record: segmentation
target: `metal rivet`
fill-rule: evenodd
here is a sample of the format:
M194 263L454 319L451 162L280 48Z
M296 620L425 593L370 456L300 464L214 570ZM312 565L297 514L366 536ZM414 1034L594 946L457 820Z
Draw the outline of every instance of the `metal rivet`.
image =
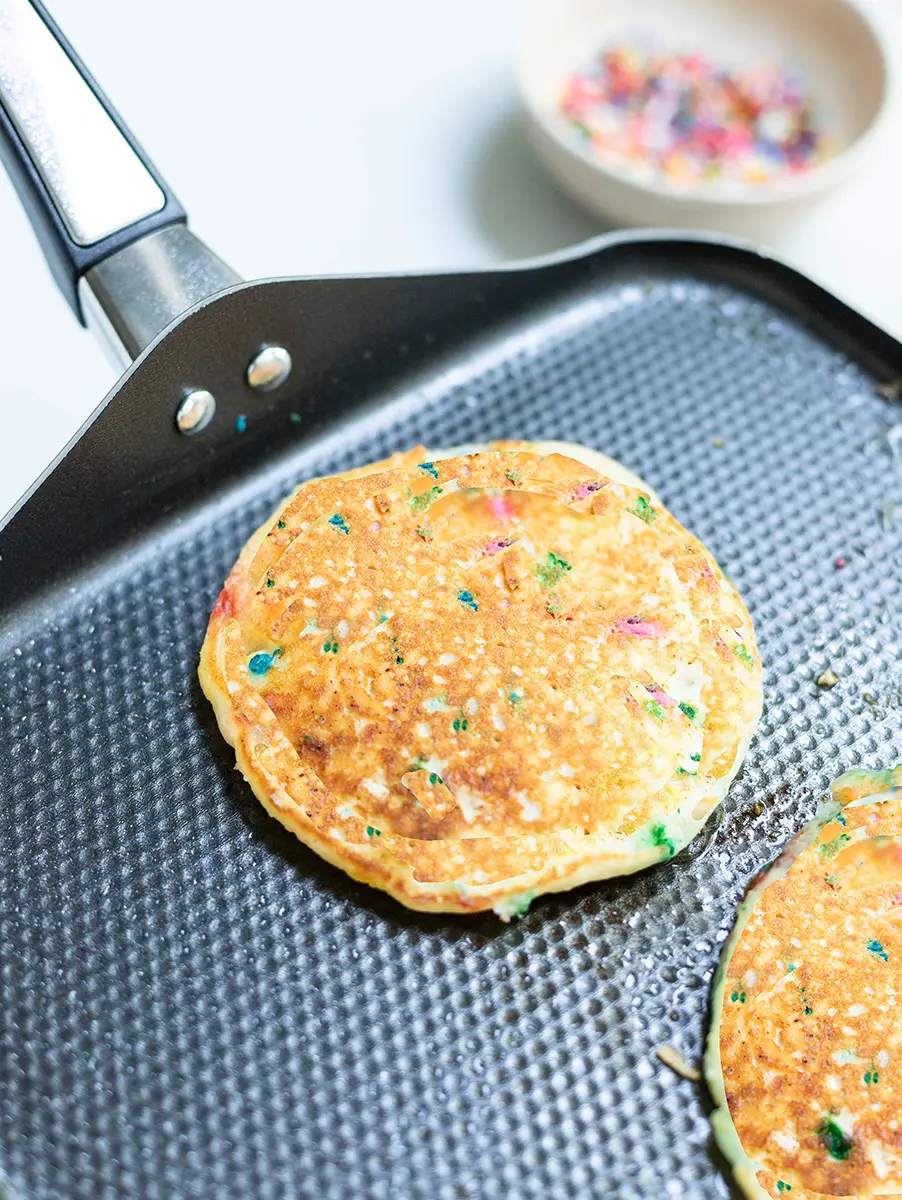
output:
M216 404L215 398L209 391L202 389L196 389L186 394L180 403L175 414L175 423L177 428L182 434L189 435L197 434L207 427L215 414Z
M279 345L267 345L262 348L249 363L246 370L246 381L255 391L266 392L276 389L288 378L292 368L292 360L288 351Z

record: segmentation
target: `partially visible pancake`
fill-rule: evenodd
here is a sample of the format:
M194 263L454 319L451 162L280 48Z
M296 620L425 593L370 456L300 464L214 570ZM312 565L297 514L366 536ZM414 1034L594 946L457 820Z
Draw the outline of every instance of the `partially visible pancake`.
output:
M817 1200L818 1196L902 1194L902 768L885 771L850 770L833 784L833 801L793 841L746 895L715 982L705 1075L718 1108L711 1118L715 1136L746 1196Z
M675 853L690 839L725 792L749 741L760 709L760 669L747 612L710 557L650 494L552 448L505 442L502 449L431 457L422 449L337 477L307 481L248 542L216 605L202 654L201 681L243 772L268 810L325 858L413 907L443 911L494 909L506 917L525 908L534 894L638 869Z

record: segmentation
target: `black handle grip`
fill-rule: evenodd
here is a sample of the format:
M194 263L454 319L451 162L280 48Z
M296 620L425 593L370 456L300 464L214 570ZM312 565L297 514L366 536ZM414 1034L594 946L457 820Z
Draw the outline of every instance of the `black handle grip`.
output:
M150 233L186 221L182 206L114 109L39 0L0 0L0 155L27 212L57 284L83 324L77 281L88 271L124 247ZM116 210L117 187L126 179L129 191ZM92 179L96 190L96 205L89 191ZM52 140L62 133L61 144ZM74 168L66 179L67 166Z

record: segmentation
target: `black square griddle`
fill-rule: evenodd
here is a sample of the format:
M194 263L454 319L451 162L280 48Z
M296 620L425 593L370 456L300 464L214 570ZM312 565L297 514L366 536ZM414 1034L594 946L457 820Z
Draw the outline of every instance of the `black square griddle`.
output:
M902 346L790 268L732 244L651 234L608 238L531 266L463 275L359 280L289 280L237 286L196 307L142 354L65 457L0 530L0 1090L0 1186L9 1200L360 1198L376 1200L542 1200L728 1197L729 1188L711 1147L704 1087L675 1077L654 1055L667 1042L698 1063L705 1034L711 977L746 883L811 814L833 775L855 763L886 767L902 757L902 462L902 406L877 388L902 376ZM675 860L639 875L541 899L521 921L416 915L324 864L266 815L238 774L195 679L208 611L245 538L299 479L352 466L422 441L431 447L502 437L572 439L603 450L637 470L717 556L751 608L765 667L765 714L741 776L702 834ZM243 367L263 340L286 346L296 366L283 387L262 398L244 384ZM185 387L207 387L219 401L214 423L190 440L174 431L172 409ZM829 666L840 680L830 691L813 682Z

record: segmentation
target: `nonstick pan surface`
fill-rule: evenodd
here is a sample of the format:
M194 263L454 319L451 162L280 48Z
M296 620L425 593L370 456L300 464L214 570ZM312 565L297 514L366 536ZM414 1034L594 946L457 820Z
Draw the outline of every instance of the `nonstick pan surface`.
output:
M654 1057L666 1042L697 1063L704 1039L710 979L745 884L812 813L833 774L857 762L884 767L902 757L902 571L902 407L875 389L902 371L899 345L787 270L737 249L647 242L619 248L616 271L600 255L591 276L564 274L526 313L488 312L483 330L432 367L370 394L337 428L324 420L288 451L205 492L187 490L179 516L170 515L0 617L0 746L0 1163L10 1199L356 1197L421 1200L726 1197L730 1190L711 1151L704 1088L675 1076ZM238 774L196 683L195 667L209 609L245 538L295 480L370 460L421 441L434 448L489 437L567 438L598 447L639 471L720 560L753 612L765 667L765 713L745 767L723 808L684 854L642 875L541 899L517 922L415 915L325 865L268 818ZM813 680L828 666L840 682L825 692Z

